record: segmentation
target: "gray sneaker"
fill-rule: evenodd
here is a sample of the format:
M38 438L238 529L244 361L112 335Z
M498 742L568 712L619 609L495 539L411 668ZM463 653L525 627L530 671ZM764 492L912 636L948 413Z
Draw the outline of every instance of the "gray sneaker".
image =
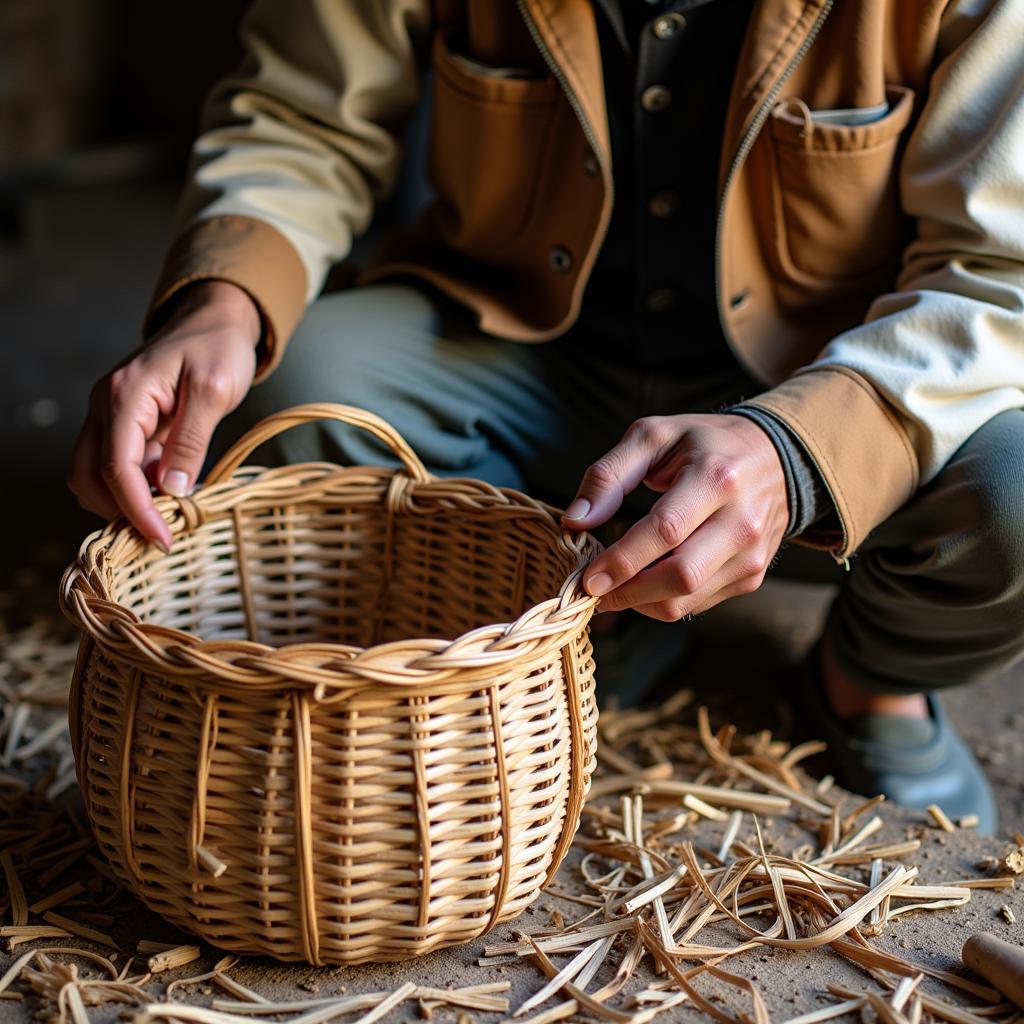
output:
M925 694L931 715L928 720L881 714L864 715L848 720L837 719L822 688L816 666L816 649L804 665L799 684L802 709L807 729L827 743L838 781L847 789L869 796L879 793L906 807L923 810L934 802L953 820L972 814L979 816L978 833L994 835L999 820L991 787L975 757L947 719L935 694Z

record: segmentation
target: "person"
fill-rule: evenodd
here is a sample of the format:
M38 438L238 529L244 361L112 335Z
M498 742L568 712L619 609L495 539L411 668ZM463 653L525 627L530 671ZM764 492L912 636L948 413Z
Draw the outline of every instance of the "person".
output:
M149 486L182 497L197 484L215 427L233 409L225 430L297 401L338 400L372 409L396 425L435 473L477 476L558 502L571 529L592 529L622 514L632 525L589 566L584 584L605 611L636 610L650 622L673 623L758 587L784 540L796 540L849 568L798 688L814 729L832 745L845 785L920 808L936 801L952 816L979 813L983 830L995 829L994 804L983 774L933 694L1005 669L1024 648L1024 2L1019 0L789 0L256 0L244 24L245 64L213 91L197 142L176 236L149 311L142 347L97 384L73 458L70 485L84 505L106 516L123 514L157 546L171 543ZM430 80L429 174L435 197L416 219L391 233L354 288L318 297L328 270L345 256L396 178L403 126ZM342 426L285 434L277 457L380 462L381 450Z

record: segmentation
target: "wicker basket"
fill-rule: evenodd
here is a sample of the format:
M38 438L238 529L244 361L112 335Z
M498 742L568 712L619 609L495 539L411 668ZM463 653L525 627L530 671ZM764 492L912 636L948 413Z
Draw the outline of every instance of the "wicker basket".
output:
M99 846L124 884L168 920L225 949L317 964L396 960L472 939L520 913L553 875L572 840L593 769L597 717L588 624L595 602L580 589L581 570L599 548L595 540L561 530L556 510L517 492L468 479L434 479L392 427L366 412L340 405L306 405L268 418L239 441L191 499L157 498L175 539L166 556L121 521L89 537L62 584L62 609L84 631L72 688L72 736L87 812ZM405 470L309 463L270 470L238 466L259 444L287 428L323 417L361 426L388 445Z

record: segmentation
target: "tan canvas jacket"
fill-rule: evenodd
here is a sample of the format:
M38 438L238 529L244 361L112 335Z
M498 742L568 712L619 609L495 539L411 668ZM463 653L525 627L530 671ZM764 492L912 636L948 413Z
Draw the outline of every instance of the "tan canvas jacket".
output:
M811 538L844 557L939 469L964 440L997 412L1024 405L1024 0L757 0L733 84L721 161L717 273L721 321L736 355L767 387L756 403L787 423L818 465L838 511L842 535ZM476 310L482 328L504 338L533 343L556 337L572 323L609 219L613 187L598 41L590 0L256 0L244 28L246 64L216 89L208 106L180 216L180 227L153 302L154 313L185 283L209 277L230 280L248 291L262 311L268 345L260 376L280 361L290 332L395 178L401 125L420 97L423 68L434 67L430 173L438 198L416 225L393 236L367 281L400 271L425 278ZM534 74L511 78L488 73L488 66L534 68Z

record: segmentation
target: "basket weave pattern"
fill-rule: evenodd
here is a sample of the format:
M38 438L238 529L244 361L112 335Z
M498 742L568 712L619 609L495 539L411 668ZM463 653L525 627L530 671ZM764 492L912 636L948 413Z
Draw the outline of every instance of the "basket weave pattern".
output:
M84 631L72 689L72 734L87 811L99 845L124 883L165 918L222 948L318 964L400 959L471 939L521 912L553 874L572 840L593 767L596 731L592 650L587 631L594 604L578 584L597 542L561 530L556 511L519 493L470 480L433 479L400 437L378 418L347 407L314 405L272 416L239 442L191 499L157 499L176 540L168 556L119 523L89 537L62 584L63 609ZM370 429L401 458L405 470L312 463L271 470L237 467L258 444L289 426L326 416Z

